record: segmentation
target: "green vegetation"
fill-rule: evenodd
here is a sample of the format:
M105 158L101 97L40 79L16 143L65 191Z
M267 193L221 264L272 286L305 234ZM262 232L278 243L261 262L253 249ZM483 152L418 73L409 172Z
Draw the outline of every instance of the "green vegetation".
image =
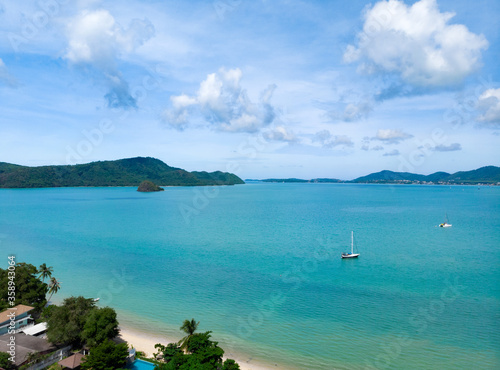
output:
M60 287L60 282L58 281L53 277L52 276L49 285L48 293L50 294L48 301L52 298L53 294L57 293L59 291Z
M97 346L109 339L115 338L118 333L118 322L116 317L116 313L113 309L108 307L102 308L96 308L94 300L81 297L71 297L64 300L61 306L50 305L43 312L42 316L48 323L47 336L51 343L64 345L71 344L77 348L81 347L83 344L87 344L91 347Z
M109 339L94 347L84 359L81 366L82 369L105 370L123 369L126 364L126 360L128 356L128 347L126 343L116 344Z
M115 310L109 307L102 308L95 308L91 310L86 320L81 336L82 340L85 341L88 346L93 347L104 342L108 339L113 339L119 334L117 316Z
M4 163L0 163L0 188L33 188L56 187L97 186L138 186L143 180L148 180L160 185L171 186L231 185L244 183L239 177L233 174L218 171L210 173L204 172L189 172L179 168L171 167L158 159L147 157L137 157L112 161L101 161L78 165L49 166L33 167L21 166Z
M0 352L0 368L2 368L6 370L10 370L15 368L13 363L9 360L10 356L8 353L4 352Z
M47 302L46 297L48 290L48 285L39 278L41 272L33 265L21 262L15 265L15 275L14 280L16 291L14 305L22 304L34 307L36 312L41 312L41 311ZM9 276L12 279L8 269L0 269L0 311L6 310L9 306L8 295L8 286Z
M193 320L184 320L183 324L180 329L188 335L177 344L171 343L166 346L159 344L154 345L162 355L165 362L159 364L154 368L157 370L172 370L176 369L183 370L197 369L204 370L238 370L239 366L234 360L228 359L223 362L222 358L225 350L218 346L218 342L211 341L211 331L200 333L195 333L199 323Z
M41 308L41 318L47 322L47 337L50 342L58 346L71 345L75 348L81 348L85 345L90 346L90 354L86 356L82 364L81 369L106 370L121 369L125 367L128 354L128 347L127 343L116 344L112 341L119 333L116 311L110 307L98 308L93 300L81 296L66 298L60 306L52 305L44 307L47 301L45 297L47 293L54 294L59 288L59 283L52 275L53 268L43 263L38 270L34 265L19 262L16 266L16 285L17 291L16 304L24 304ZM185 320L180 328L186 335L179 343L170 343L166 346L159 344L154 345L158 352L154 358L162 357L162 362L154 361L157 370L169 370L173 369L188 370L194 369L207 370L239 370L239 365L231 358L223 362L224 350L218 346L218 342L211 340L211 331L196 333L199 323L194 318L190 320ZM51 355L34 352L29 354L26 367L38 362ZM0 367L9 370L15 368L9 360L9 354L0 352ZM0 270L0 281L3 288L8 286L8 270ZM3 306L8 307L7 292L5 288L0 293L0 302ZM40 279L51 279L49 285ZM59 365L54 365L49 368L58 369Z
M428 175L422 175L405 172L382 171L358 178L351 181L358 183L423 183L446 184L463 184L467 185L482 184L496 184L500 182L500 167L488 166L470 171L463 171L452 174L444 172L438 172Z
M189 342L197 328L200 322L196 322L193 317L193 319L189 320L184 320L183 324L180 328L180 330L184 331L187 335L179 342L179 345L182 350L186 350L188 348Z
M137 191L142 192L151 192L164 191L164 189L158 186L152 182L147 180L146 180L142 182L141 183L138 188Z
M46 278L50 278L52 275L53 269L52 267L48 267L44 262L39 268L38 271L39 275L38 278L42 277L42 281L46 280L44 279Z
M444 184L448 185L461 184L465 185L486 184L492 184L496 185L500 184L500 167L491 166L487 166L471 171L463 171L452 174L444 172L438 172L428 175L423 175L405 172L395 172L386 170L360 177L350 181L344 181L336 179L323 178L319 178L308 180L292 178L284 179L275 178L260 180L246 180L249 181L274 182L279 183L368 183L391 184L406 184L410 183L423 184Z

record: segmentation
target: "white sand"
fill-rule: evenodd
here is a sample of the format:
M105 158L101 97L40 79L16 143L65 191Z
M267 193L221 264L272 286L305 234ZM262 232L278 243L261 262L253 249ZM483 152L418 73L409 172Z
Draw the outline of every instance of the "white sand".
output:
M162 336L154 335L142 332L132 329L126 327L120 326L120 333L119 338L129 344L129 346L145 353L147 357L153 357L151 356L158 351L154 348L154 344L160 343L164 345L173 342L177 342L182 338L169 338ZM250 359L247 359L243 356L236 356L238 357L231 356L239 365L241 370L254 370L275 369L279 367L268 365L258 364Z

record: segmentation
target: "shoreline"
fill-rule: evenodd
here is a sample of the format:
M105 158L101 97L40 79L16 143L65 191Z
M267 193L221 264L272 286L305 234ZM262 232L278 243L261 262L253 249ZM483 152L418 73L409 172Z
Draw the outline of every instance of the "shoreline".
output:
M125 325L126 326L120 324L119 327L120 332L118 336L118 341L124 341L128 343L130 347L132 347L137 350L145 353L147 357L152 357L157 350L153 347L157 342L166 345L172 342L178 342L181 338L175 338L148 333ZM247 356L240 354L235 354L228 357L224 354L223 360L230 358L236 361L239 365L241 370L263 370L273 368L279 369L280 368L284 368L276 364L266 364L254 361L251 357L245 360Z

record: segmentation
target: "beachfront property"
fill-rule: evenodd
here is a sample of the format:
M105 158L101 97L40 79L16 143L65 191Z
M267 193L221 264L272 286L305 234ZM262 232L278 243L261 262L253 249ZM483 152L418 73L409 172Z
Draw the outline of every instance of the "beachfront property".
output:
M21 329L34 322L34 319L32 318L30 312L35 308L25 305L19 304L0 313L0 335L7 334L9 330L13 330L18 333ZM16 316L12 316L13 313Z
M15 366L21 366L26 362L30 353L38 353L42 355L50 353L56 350L55 346L51 344L45 339L40 338L22 333L17 333L15 336ZM11 351L11 334L5 334L0 336L0 352L7 352Z
M85 356L81 353L76 353L72 355L58 362L58 363L62 368L63 369L72 369L76 370L81 368L81 365Z
M47 324L46 322L44 322L34 325L29 325L21 329L22 332L28 335L37 336L37 337L46 338Z

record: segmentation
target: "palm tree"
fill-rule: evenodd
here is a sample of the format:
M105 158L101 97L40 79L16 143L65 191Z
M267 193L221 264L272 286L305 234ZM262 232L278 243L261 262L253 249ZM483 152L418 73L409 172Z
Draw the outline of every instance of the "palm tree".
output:
M50 293L51 294L48 300L49 302L53 294L57 293L60 288L60 283L61 282L57 281L53 276L50 281L48 293Z
M52 267L48 267L44 262L39 268L37 272L40 274L38 277L42 277L42 281L46 280L44 279L46 278L50 278L52 275L53 269Z
M189 342L189 341L193 335L197 328L200 322L196 322L193 317L193 319L191 320L184 320L183 324L180 328L180 330L184 331L187 335L179 341L179 345L181 349L186 350L187 350Z

